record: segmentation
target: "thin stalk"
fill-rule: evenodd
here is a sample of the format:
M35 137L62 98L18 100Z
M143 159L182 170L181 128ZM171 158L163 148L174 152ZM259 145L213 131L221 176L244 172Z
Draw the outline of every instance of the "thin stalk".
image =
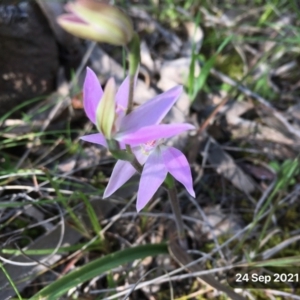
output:
M126 114L129 114L133 109L133 103L134 87L135 75L131 75L130 73L129 81L130 79L129 88L129 95L128 106Z
M129 68L130 84L129 91L129 95L127 111L126 113L129 114L133 109L133 104L134 86L135 78L138 68L140 60L140 42L139 37L137 33L135 33L131 41L128 45L128 52Z
M166 179L165 182L165 187L168 192L169 197L173 213L174 213L175 221L177 229L178 236L180 244L183 249L187 249L186 237L184 227L184 225L180 208L179 201L177 195L177 191L173 177L169 174L168 174Z

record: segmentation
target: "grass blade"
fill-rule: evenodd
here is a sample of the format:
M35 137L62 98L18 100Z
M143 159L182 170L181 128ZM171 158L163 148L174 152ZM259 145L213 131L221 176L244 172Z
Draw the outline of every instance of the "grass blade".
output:
M145 258L149 256L155 256L161 254L168 254L168 249L167 244L156 244L154 245L144 245L119 251L105 256L95 260L85 265L78 269L73 271L49 285L44 288L31 298L31 300L46 299L58 299L63 295L70 289L105 272L109 271L123 264L133 261L137 259L141 259Z

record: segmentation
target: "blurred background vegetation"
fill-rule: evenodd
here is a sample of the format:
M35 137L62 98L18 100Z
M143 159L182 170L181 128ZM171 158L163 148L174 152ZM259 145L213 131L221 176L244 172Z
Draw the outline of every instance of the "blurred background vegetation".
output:
M63 1L19 1L1 0L0 5L0 239L1 245L0 300L12 297L19 299L115 299L228 299L225 295L198 280L199 274L181 268L168 252L167 243L171 235L168 230L172 217L166 194L160 190L144 211L137 214L135 208L137 176L106 201L101 198L115 161L110 154L100 147L79 141L79 136L95 130L83 114L81 86L87 64L98 74L103 86L111 75L121 82L127 62L121 48L79 40L63 32L56 23L56 17L63 12ZM199 128L194 134L169 141L186 153L192 168L196 199L192 199L178 186L179 195L187 231L190 253L201 270L210 270L221 284L228 285L227 268L238 263L253 266L261 263L260 270L274 272L268 267L277 266L275 271L299 273L300 225L300 175L299 160L300 138L300 6L296 0L250 1L153 0L149 1L113 1L130 15L142 42L141 65L135 99L138 104L175 85L182 84L186 90L177 105L167 117L167 122L191 122ZM246 299L299 299L299 282L260 289L235 289Z

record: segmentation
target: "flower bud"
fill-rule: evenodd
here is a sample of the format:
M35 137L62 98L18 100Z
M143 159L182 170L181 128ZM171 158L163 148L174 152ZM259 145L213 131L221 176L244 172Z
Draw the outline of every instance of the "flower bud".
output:
M116 86L114 78L110 78L106 84L102 98L97 108L96 115L96 125L98 129L107 139L111 139L115 118L115 102L116 90Z
M95 0L76 0L78 1L68 3L65 8L70 13L64 14L58 17L57 22L67 31L75 36L99 42L103 42L119 46L128 44L131 40L133 36L133 26L129 17L119 9L106 3L99 2Z

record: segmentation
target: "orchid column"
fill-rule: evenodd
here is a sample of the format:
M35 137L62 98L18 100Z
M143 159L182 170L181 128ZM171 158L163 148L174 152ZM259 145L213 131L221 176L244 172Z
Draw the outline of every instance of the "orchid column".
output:
M69 14L60 16L58 21L61 26L74 35L96 41L125 46L128 51L129 67L129 74L117 91L114 78L109 79L103 91L94 72L88 67L83 89L85 111L90 121L96 125L99 133L83 136L82 140L102 145L108 148L114 157L118 159L104 194L104 199L112 194L137 172L141 174L141 178L137 198L137 211L142 210L162 184L168 191L177 226L178 235L183 247L185 247L185 237L183 223L175 186L174 178L183 184L191 196L195 197L190 167L185 157L178 149L164 145L162 139L171 137L184 131L194 129L191 124L159 124L177 100L182 92L182 87L178 86L150 100L133 110L133 101L135 80L140 58L140 48L138 35L134 33L131 21L122 11L115 7L92 0L76 0L78 1L67 4L66 8Z

